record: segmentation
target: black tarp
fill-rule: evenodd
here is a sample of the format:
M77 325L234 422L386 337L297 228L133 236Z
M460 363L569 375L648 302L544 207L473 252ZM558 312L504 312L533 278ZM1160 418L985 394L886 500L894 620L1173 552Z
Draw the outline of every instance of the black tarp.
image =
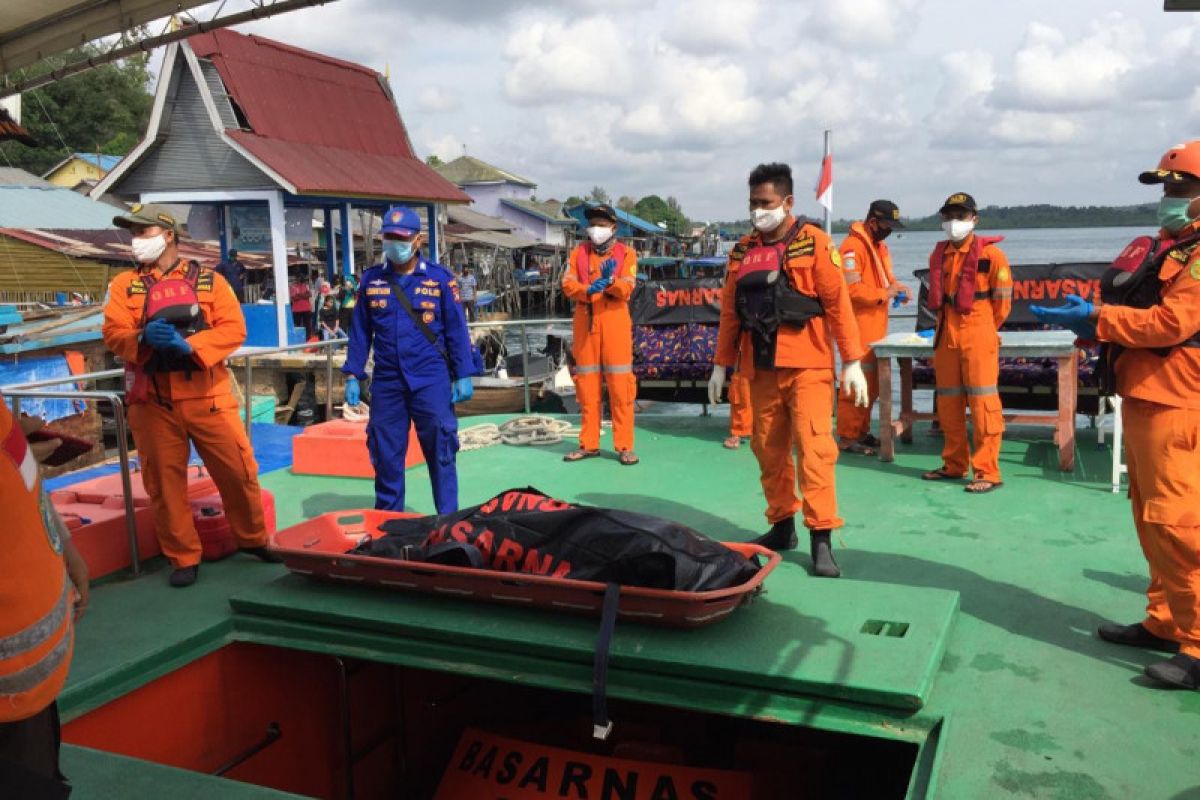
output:
M718 324L720 320L720 297L723 278L686 278L640 282L630 298L630 311L634 325L677 325L691 323Z

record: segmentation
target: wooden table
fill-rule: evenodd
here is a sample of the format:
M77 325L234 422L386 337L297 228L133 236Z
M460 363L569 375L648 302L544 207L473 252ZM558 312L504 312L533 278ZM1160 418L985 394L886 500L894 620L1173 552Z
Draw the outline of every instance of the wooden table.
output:
M1053 358L1058 366L1058 408L1055 414L1004 414L1006 422L1018 421L1022 424L1052 425L1055 429L1054 439L1059 451L1059 461L1061 470L1068 473L1074 469L1075 415L1078 387L1078 365L1074 334L1064 331L1029 331L1001 333L1000 357ZM924 339L911 333L894 333L872 346L878 358L878 378L879 382L881 461L894 461L894 445L897 434L905 444L912 442L912 425L915 420L936 420L936 413L914 412L912 401L913 386L912 373L912 358L933 357L932 339ZM901 408L898 421L893 419L892 378L892 358L896 358L900 367L900 390Z

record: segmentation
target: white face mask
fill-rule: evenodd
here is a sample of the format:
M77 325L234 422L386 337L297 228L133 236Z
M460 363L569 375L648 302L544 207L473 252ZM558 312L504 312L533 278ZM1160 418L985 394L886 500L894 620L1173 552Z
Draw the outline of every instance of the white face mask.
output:
M772 231L779 227L783 222L787 214L785 207L783 204L773 209L753 209L751 213L752 223L757 230L764 233Z
M131 239L131 247L134 258L138 263L146 264L156 262L166 249L165 233L152 237L140 237Z
M954 242L961 242L972 233L975 227L975 220L947 220L942 222L942 228L950 240Z
M607 226L591 226L587 228L587 233L590 240L595 246L602 246L612 238L614 232L613 229Z

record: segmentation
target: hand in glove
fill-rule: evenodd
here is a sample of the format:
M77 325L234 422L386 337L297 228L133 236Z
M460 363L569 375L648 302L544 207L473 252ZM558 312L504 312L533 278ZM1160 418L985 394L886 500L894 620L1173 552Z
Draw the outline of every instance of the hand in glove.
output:
M452 404L457 404L471 399L473 395L473 385L470 377L463 377L452 382Z
M351 375L346 378L345 393L345 404L351 406L356 406L360 403L361 397L361 388L357 378Z
M605 279L611 281L617 266L616 260L612 258L609 258L602 263L601 275Z
M721 396L726 377L727 369L724 365L714 365L708 384L708 393L709 403L713 405L717 405L721 403Z
M1097 335L1095 321L1091 319L1094 309L1093 304L1074 294L1068 294L1065 298L1065 306L1049 307L1037 305L1030 306L1030 311L1043 323L1061 326L1073 332L1082 339L1095 340Z
M842 384L843 390L847 396L853 398L854 406L864 408L868 406L869 398L867 382L859 361L851 361L843 363Z
M587 292L589 296L602 292L611 284L611 277L601 277L592 283L589 287Z
M152 321L143 329L143 341L155 350L162 351L175 352L185 355L191 354L192 347L173 325L161 319Z

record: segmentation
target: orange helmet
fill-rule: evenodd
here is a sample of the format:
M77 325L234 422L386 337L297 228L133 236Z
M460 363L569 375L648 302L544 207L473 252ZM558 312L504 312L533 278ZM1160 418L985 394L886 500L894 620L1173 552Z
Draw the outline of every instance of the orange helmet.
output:
M1156 169L1141 173L1138 179L1142 184L1180 183L1186 180L1200 180L1200 140L1193 140L1171 147L1162 157Z

